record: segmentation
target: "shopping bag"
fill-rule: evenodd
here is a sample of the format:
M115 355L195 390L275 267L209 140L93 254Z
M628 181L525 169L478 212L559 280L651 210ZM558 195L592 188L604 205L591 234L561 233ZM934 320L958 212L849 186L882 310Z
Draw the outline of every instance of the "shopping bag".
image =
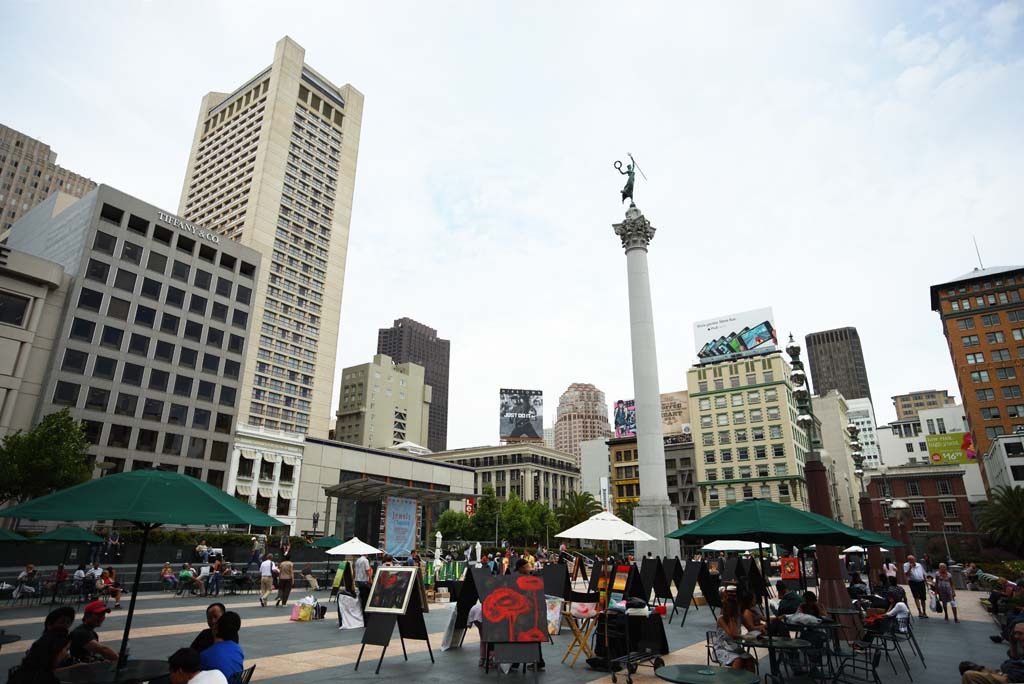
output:
M295 604L291 606L291 612L290 621L300 621L300 612L303 606L299 604Z
M309 621L312 619L313 611L313 606L309 605L301 605L299 608L298 621Z
M929 608L934 612L942 612L940 608L937 594L932 591L929 594Z

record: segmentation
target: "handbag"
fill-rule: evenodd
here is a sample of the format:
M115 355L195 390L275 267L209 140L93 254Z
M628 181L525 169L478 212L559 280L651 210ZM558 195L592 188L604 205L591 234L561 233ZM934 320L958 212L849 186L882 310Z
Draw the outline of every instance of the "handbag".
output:
M942 612L939 604L938 595L933 591L929 591L929 606L932 611L937 613Z

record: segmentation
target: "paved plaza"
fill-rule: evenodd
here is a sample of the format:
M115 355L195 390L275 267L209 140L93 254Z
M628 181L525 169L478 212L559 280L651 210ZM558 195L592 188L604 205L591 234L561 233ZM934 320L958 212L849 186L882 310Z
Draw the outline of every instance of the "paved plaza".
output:
M241 641L248 665L257 665L253 681L289 684L316 684L341 680L444 682L483 681L505 677L522 678L523 674L502 675L477 668L478 644L475 629L468 632L463 648L440 652L440 643L449 613L449 606L433 605L426 619L436 662L432 666L423 642L406 642L410 660L404 662L396 633L378 677L372 674L380 649L368 645L359 672L353 672L362 630L338 630L332 602L326 620L300 623L289 621L290 608L260 607L256 595L227 597L220 600L242 617ZM994 624L979 604L980 592L960 592L961 625L944 622L941 617L915 621L915 633L927 657L927 671L916 658L910 661L914 682L958 682L957 664L964 659L995 667L1005 658L1006 644L995 645L987 637L995 632ZM204 625L204 609L207 599L175 597L169 593L140 594L132 628L131 651L132 658L165 658L177 648L187 646ZM690 610L685 627L680 628L678 615L666 628L671 652L665 659L667 663L705 663L704 633L714 627L709 609ZM16 664L40 630L48 607L16 608L0 610L0 629L23 636L22 641L4 647L0 655L1 672ZM587 669L582 656L574 669L560 663L571 638L565 630L543 649L548 668L537 679L547 683L611 681L608 675ZM127 600L122 610L111 612L100 632L101 640L117 648L126 615ZM884 660L879 670L884 683L909 681L901 666L898 676ZM658 681L650 668L642 667L634 678L640 684ZM762 672L767 672L767 663L762 660ZM320 592L321 601L326 600L326 592Z

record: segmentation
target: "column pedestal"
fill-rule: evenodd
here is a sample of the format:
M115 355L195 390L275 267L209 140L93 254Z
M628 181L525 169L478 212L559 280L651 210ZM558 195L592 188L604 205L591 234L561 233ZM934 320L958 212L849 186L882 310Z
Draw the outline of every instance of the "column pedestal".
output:
M636 543L636 559L641 559L650 551L655 557L666 558L674 557L679 555L679 541L665 538L668 533L673 532L679 527L677 510L673 505L645 504L641 503L634 508L633 515L633 522L636 527L655 537L655 541Z
M819 601L823 606L835 608L851 608L852 604L841 574L838 547L817 544L815 554L817 559L819 583ZM832 519L827 471L823 463L817 460L806 462L804 470L807 481L808 500L812 512Z
M862 492L858 502L863 525L863 529L878 532L884 534L884 528L879 529L881 526L877 523L871 503L870 495ZM880 583L879 576L883 569L883 555L879 546L868 547L868 563L871 574L868 584L871 586Z

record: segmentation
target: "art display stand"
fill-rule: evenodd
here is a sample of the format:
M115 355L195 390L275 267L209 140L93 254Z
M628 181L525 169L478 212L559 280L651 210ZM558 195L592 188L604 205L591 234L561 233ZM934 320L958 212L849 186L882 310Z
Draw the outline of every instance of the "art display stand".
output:
M706 564L702 561L690 561L686 563L685 570L679 566L679 577L676 582L677 592L674 602L672 613L669 618L669 625L680 605L684 606L680 627L685 626L685 622L691 603L696 609L697 605L694 596L694 591L701 573L706 572Z
M678 593L679 584L682 577L682 564L678 557L668 558L662 560L663 571L667 580L670 584L675 586L675 592Z
M644 558L641 563L640 570L640 581L642 585L646 602L651 603L653 593L653 605L663 605L673 598L669 582L669 576L665 574L665 569L661 560L653 558Z
M470 610L479 600L479 582L475 579L477 575L490 576L490 572L484 568L467 567L456 601L454 630L451 641L452 648L461 647L468 629L468 615Z
M404 613L364 612L365 629L354 670L358 670L366 644L381 646L382 648L375 672L378 675L397 623L404 659L408 660L405 644L405 639L425 641L432 664L435 662L429 640L429 636L423 615L426 608L423 602L422 591L414 589L411 593ZM419 582L418 572L413 581Z
M711 611L714 618L717 619L715 612L716 608L721 609L722 605L719 589L721 585L721 575L712 575L708 569L707 562L701 561L699 565L700 569L698 574L697 583L701 590L705 603Z
M568 597L570 588L570 579L567 566L561 564L546 565L541 571L544 582L545 590L545 594L550 597L555 597L564 599Z
M337 599L339 592L343 588L353 594L356 593L355 589L352 565L349 561L341 561L338 565L332 585L329 599Z

